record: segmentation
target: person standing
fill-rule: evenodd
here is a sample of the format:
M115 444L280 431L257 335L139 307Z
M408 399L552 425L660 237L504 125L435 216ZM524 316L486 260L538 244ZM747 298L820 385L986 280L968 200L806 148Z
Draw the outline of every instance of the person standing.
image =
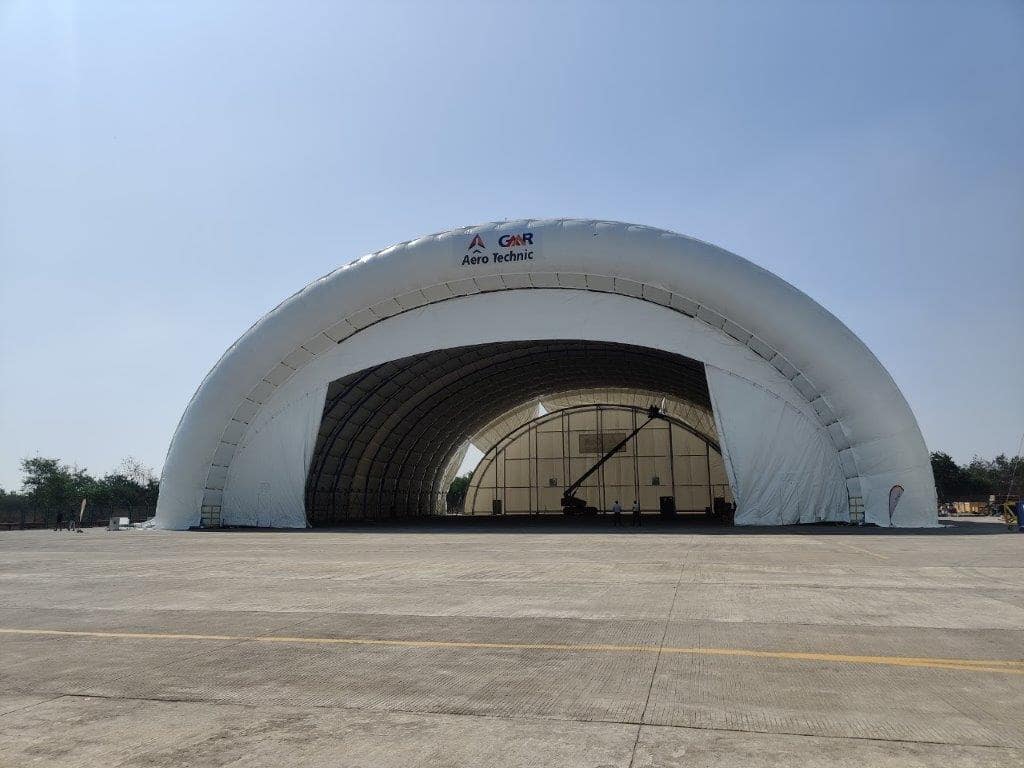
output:
M641 510L638 500L634 500L632 508L632 516L631 527L641 527L642 523Z
M621 518L622 508L618 500L615 500L612 506L613 520L613 526L617 527L621 527L622 523Z
M56 515L54 531L63 531L63 513L59 510Z

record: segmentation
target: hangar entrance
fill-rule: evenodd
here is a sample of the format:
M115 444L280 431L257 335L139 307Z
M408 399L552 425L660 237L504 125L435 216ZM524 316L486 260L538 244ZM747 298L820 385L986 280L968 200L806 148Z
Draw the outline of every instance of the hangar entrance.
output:
M484 452L464 508L466 514L491 513L500 499L502 512L561 513L559 499L566 488L620 439L638 426L648 408L656 404L667 417L647 425L583 484L579 492L591 505L605 510L618 497L627 511L636 497L645 511L660 510L661 496L672 497L676 510L702 512L718 497L732 500L720 452L704 365L681 355L636 345L568 340L493 343L436 350L374 366L329 383L305 489L306 516L311 526L328 526L354 520L389 519L447 514L445 498L470 442Z

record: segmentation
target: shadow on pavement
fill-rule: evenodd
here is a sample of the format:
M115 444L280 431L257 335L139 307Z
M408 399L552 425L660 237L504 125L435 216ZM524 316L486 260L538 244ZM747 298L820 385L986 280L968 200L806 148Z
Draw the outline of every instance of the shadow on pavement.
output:
M549 514L544 515L454 516L354 521L349 524L307 529L238 527L211 529L206 532L269 532L314 535L329 533L467 533L512 533L572 534L577 533L620 535L666 534L743 536L748 535L827 535L850 536L862 535L885 536L971 536L1010 533L1002 519L992 517L959 519L939 518L937 528L884 528L873 526L853 526L842 524L814 524L783 526L732 526L710 521L703 515L680 515L673 518L663 518L658 515L645 515L641 528L630 527L630 514L624 512L621 527L614 526L611 515L583 518Z

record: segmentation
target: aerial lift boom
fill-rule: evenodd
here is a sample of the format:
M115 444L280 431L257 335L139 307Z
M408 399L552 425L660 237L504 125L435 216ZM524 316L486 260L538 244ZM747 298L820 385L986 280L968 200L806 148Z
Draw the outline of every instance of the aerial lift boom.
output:
M561 505L565 514L580 514L596 512L596 508L589 506L584 499L579 498L575 494L582 486L584 482L653 420L658 419L667 420L665 413L658 406L650 406L647 411L648 417L646 421L637 427L608 451L591 467L565 489L561 499Z

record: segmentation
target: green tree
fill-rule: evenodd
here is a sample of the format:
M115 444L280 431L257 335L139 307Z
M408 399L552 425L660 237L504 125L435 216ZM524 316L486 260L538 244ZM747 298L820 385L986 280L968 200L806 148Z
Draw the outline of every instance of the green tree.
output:
M952 457L945 453L934 451L931 455L931 462L939 503L945 503L956 495L960 480L961 470Z
M59 512L71 512L85 495L92 480L83 469L69 467L61 463L58 459L45 457L35 457L22 460L21 467L24 476L23 487L33 507L49 515Z
M964 474L969 484L985 493L999 497L1008 494L1019 493L1021 481L1024 476L1024 458L1020 457L1009 458L1004 454L1000 454L992 460L986 460L976 456L972 460L964 469Z
M5 490L0 487L0 522L5 523L20 523L24 522L24 516L28 514L31 510L30 498L26 494Z
M980 497L993 495L999 498L1007 494L1019 494L1024 483L1024 457L1009 458L1002 454L991 460L986 460L975 456L967 466L960 466L946 453L936 452L931 454L932 468L940 503L963 497Z
M150 508L156 506L159 484L151 469L132 457L128 457L121 462L117 471L106 475L102 481L103 490L109 506L126 508L130 510L137 508Z
M456 477L452 482L446 496L446 504L448 509L453 511L457 510L461 511L464 504L466 495L472 478L473 473L472 471L464 475Z
M125 510L150 509L155 508L160 485L150 469L131 456L123 460L116 471L98 479L91 476L86 470L67 466L55 458L35 457L21 461L23 476L23 494L17 494L23 501L15 502L10 493L0 497L0 510L6 521L14 522L12 509L22 502L32 510L52 518L56 513L77 514L83 499L87 501L87 510Z

